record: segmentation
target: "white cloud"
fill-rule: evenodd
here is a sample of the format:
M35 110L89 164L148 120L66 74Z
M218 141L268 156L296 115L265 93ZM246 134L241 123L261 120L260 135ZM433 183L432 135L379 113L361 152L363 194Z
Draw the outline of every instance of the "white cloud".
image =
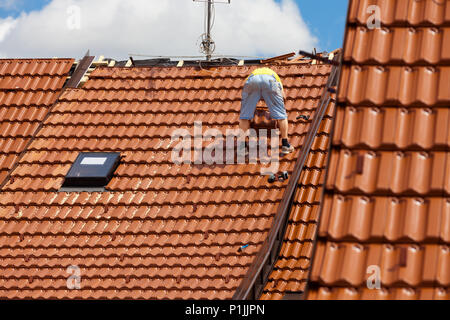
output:
M17 21L12 18L7 18L5 19L0 19L0 43L4 40L10 31L14 28L17 23Z
M10 32L16 25L17 21L12 18L8 18L4 19L0 19L0 45L6 37ZM3 46L0 46L0 58L5 58L6 54L3 50Z
M0 20L0 52L10 57L80 57L90 48L92 54L122 59L127 57L129 53L137 53L159 55L199 55L198 40L203 30L204 4L185 0L53 0L41 10L23 14L15 19ZM318 40L312 35L302 18L298 8L292 0L282 0L280 4L272 0L232 0L231 5L223 4L216 4L216 16L213 37L216 43L216 54L249 55L260 55L271 56L301 49L309 50L318 45Z

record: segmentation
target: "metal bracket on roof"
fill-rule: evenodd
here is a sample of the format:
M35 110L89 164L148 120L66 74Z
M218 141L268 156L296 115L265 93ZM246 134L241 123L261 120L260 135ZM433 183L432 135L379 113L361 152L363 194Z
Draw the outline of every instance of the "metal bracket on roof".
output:
M302 119L306 121L308 121L310 118L310 116L304 115L300 115L296 117L296 120L298 120Z
M68 88L77 88L83 78L87 72L96 56L89 56L89 50L87 53L79 63L77 67L70 78L66 84L67 89Z

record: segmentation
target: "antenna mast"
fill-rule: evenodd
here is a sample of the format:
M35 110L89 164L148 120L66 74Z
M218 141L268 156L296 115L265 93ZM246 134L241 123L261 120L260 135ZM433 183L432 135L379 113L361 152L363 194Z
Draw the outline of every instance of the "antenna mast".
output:
M206 40L204 44L203 45L205 48L207 61L211 61L211 54L213 53L215 45L214 41L212 40L211 33L211 17L212 11L211 13L212 7L212 1L214 0L208 0L207 7L207 23Z
M206 55L206 60L210 62L212 54L215 50L215 43L212 38L211 33L214 24L215 16L215 6L214 8L215 3L226 3L230 4L232 0L225 0L221 2L217 2L214 0L194 0L192 1L205 2L205 32L201 36L200 51Z

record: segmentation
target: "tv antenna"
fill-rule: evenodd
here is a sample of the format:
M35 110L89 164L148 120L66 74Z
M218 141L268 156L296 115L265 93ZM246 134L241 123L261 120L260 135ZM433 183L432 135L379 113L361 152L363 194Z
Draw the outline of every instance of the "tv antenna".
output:
M204 33L200 36L201 40L200 45L200 52L206 55L206 60L210 62L212 54L215 50L215 43L212 38L211 33L215 20L215 3L225 3L230 4L232 0L224 0L220 1L210 0L192 0L195 2L205 2L205 22Z

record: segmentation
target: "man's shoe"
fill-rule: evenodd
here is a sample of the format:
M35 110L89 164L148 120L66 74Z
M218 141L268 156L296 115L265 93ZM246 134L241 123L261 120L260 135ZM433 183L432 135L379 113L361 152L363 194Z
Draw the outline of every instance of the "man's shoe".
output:
M291 145L287 146L282 146L281 154L284 155L288 154L294 151L296 149Z

